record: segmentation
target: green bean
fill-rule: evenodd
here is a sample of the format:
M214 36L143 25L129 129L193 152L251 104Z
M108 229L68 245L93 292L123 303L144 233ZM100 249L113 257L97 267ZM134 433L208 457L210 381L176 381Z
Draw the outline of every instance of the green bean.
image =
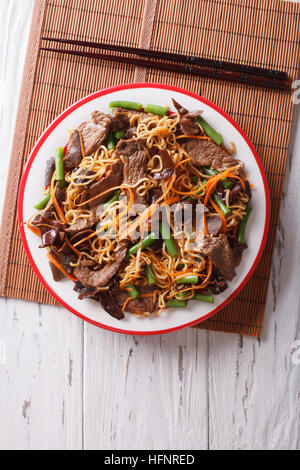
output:
M140 241L134 245L128 250L127 258L128 260L129 256L134 255L137 253L141 245L142 250L143 249L145 249L157 239L157 235L155 232L151 232L144 240Z
M116 101L110 102L109 105L110 108L114 108L133 109L138 111L141 110L143 107L143 105L139 103L130 101L122 100L118 100Z
M109 132L107 138L106 145L108 150L112 150L115 149L115 143L113 133Z
M126 288L128 292L133 299L137 299L140 295L139 291L138 290L134 285L131 284L126 287Z
M113 203L119 200L120 195L121 191L119 190L117 190L109 200L104 204L103 203L103 207L104 211Z
M166 106L162 106L150 104L146 104L144 108L145 112L150 113L156 115L164 116L168 113L168 109Z
M231 212L231 211L220 199L215 193L213 196L213 198L214 200L220 209L222 213L224 216L228 216Z
M172 299L174 300L169 300L167 303L167 307L170 308L186 308L187 306L187 302L186 300L182 300Z
M153 269L151 265L146 265L145 271L147 280L148 286L151 286L156 284L156 278Z
M121 130L115 133L115 139L118 141L124 138L125 136L125 132L122 130Z
M221 181L225 189L228 189L232 187L234 183L227 178L222 178ZM209 176L213 176L217 174L219 174L219 172L210 168L206 168L206 167L202 169L204 173L205 174Z
M176 298L179 300L183 300L187 297L188 293L186 292L180 292L180 291L176 294Z
M198 276L196 275L189 275L184 277L183 277L176 280L176 283L179 284L197 284L198 282Z
M217 133L201 116L200 116L196 118L196 120L202 127L207 135L208 136L218 145L222 145L221 144L223 141L223 139L220 134Z
M67 186L68 186L68 184L66 180L64 179L57 182L57 187L62 190L63 189Z
M56 180L61 181L59 180L64 180L64 171L63 156L64 150L61 146L60 148L58 148L56 152L55 163L56 176Z
M201 301L214 304L214 297L213 295L203 294L195 294L192 300Z
M51 194L49 193L45 195L40 199L40 200L34 207L35 209L40 210L44 209L47 205L50 200L51 196Z
M238 239L240 243L244 243L245 241L245 232L247 223L251 213L253 209L252 207L248 206L246 210L245 216L243 218L239 225L238 234Z
M162 238L163 238L166 245L167 250L171 257L176 258L180 257L179 256L179 252L175 242L170 232L170 228L169 225L164 222L160 223L160 231Z

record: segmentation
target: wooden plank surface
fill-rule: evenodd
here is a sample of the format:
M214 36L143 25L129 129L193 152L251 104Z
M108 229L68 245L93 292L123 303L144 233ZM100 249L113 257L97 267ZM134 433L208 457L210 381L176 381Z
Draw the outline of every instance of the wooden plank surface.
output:
M300 211L300 161L299 154L300 138L299 105L296 112L291 150L275 250L262 340L192 329L160 337L127 337L100 330L83 322L63 309L0 298L0 449L184 449L300 449L300 367L295 359L295 341L300 339L299 303L300 280L300 223L297 215ZM0 0L3 21L0 31L0 136L2 144L0 172L2 183L6 178L22 72L33 4L33 0ZM5 188L3 183L0 187L1 206Z

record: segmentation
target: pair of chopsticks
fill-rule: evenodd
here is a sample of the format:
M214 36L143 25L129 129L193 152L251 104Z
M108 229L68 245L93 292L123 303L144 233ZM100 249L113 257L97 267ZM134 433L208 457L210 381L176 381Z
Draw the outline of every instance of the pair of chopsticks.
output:
M211 78L225 80L243 84L287 91L291 89L287 74L284 72L263 68L193 56L188 56L180 54L109 44L84 41L42 37L42 40L66 45L87 47L90 48L140 56L138 57L130 57L121 55L48 47L40 47L40 50L51 52L91 58L93 59L104 60L144 67Z

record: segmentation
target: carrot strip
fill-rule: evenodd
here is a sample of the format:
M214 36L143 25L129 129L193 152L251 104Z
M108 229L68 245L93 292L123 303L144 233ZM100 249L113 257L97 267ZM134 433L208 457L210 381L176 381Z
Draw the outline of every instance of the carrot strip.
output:
M227 228L227 224L225 216L223 214L215 202L210 198L209 199L209 200L212 205L218 214L219 216L222 220L222 229L223 233L226 233Z
M208 140L212 141L212 139L210 137L206 136L189 135L182 134L184 135L177 136L176 138L177 140L183 138L191 138L201 140Z
M204 211L203 215L203 219L204 231L205 235L208 235L208 230L206 217L206 213Z
M185 159L181 161L175 165L175 168L177 168L183 164L187 162L193 160L190 158L186 158L188 159Z
M26 224L27 228L32 231L35 235L40 236L40 230L35 227L31 226L29 222L29 220Z
M68 278L74 282L77 282L77 279L73 276L68 273L57 261L48 251L46 255L46 256L52 263L53 264Z

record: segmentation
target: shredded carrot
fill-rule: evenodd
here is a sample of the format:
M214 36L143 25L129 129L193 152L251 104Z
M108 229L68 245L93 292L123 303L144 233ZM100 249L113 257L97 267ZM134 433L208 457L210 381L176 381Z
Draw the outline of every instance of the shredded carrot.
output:
M125 301L123 306L122 308L122 312L124 312L127 306L130 301L135 300L131 297L128 297Z
M188 269L184 271L183 271L180 273L173 273L169 274L173 277L175 277L180 276L177 278L179 278L184 275L190 273L194 272L193 271L193 269Z
M200 286L200 287L204 288L207 285L210 278L212 274L213 268L213 264L211 260L209 260L209 268L208 273L206 278Z
M256 187L255 186L254 184L250 184L250 186L252 189Z
M68 238L65 233L65 239L67 244L72 251L73 251L79 256L81 255L80 251L79 251L72 245L68 239Z
M113 220L106 224L105 227L102 227L85 238L79 241L73 245L74 248L81 244L82 243L96 236L104 230L105 230L114 223L115 223L127 213L129 212L129 210L133 203L134 198L134 194L131 188L127 187L129 188L125 188L129 191L130 195L130 200L126 209Z
M210 137L206 136L189 135L182 134L184 135L177 136L176 138L177 140L183 138L191 138L201 140L208 140L212 141L212 139Z
M29 220L26 224L27 228L32 231L35 235L40 236L40 230L37 228L33 226L31 226Z
M196 189L192 191L185 192L179 191L173 187L171 188L175 193L183 195L192 195L196 194L204 188L206 187L209 181L208 179L203 185L201 185Z
M185 159L181 161L175 165L175 168L177 168L183 164L187 162L193 160L190 158L186 158L188 159Z
M203 219L204 231L205 235L208 235L208 230L206 218L206 214L204 211L203 215Z
M207 205L210 195L216 186L218 182L222 179L226 177L231 177L232 172L238 168L238 166L237 166L226 169L222 174L218 174L213 176L208 180L208 184L204 201L204 205Z
M68 278L74 282L77 282L77 279L73 276L68 273L57 261L47 250L47 257L51 262L53 264Z
M209 200L212 205L222 220L222 229L223 233L226 233L227 229L227 224L225 216L223 214L217 205L212 199L210 196Z

